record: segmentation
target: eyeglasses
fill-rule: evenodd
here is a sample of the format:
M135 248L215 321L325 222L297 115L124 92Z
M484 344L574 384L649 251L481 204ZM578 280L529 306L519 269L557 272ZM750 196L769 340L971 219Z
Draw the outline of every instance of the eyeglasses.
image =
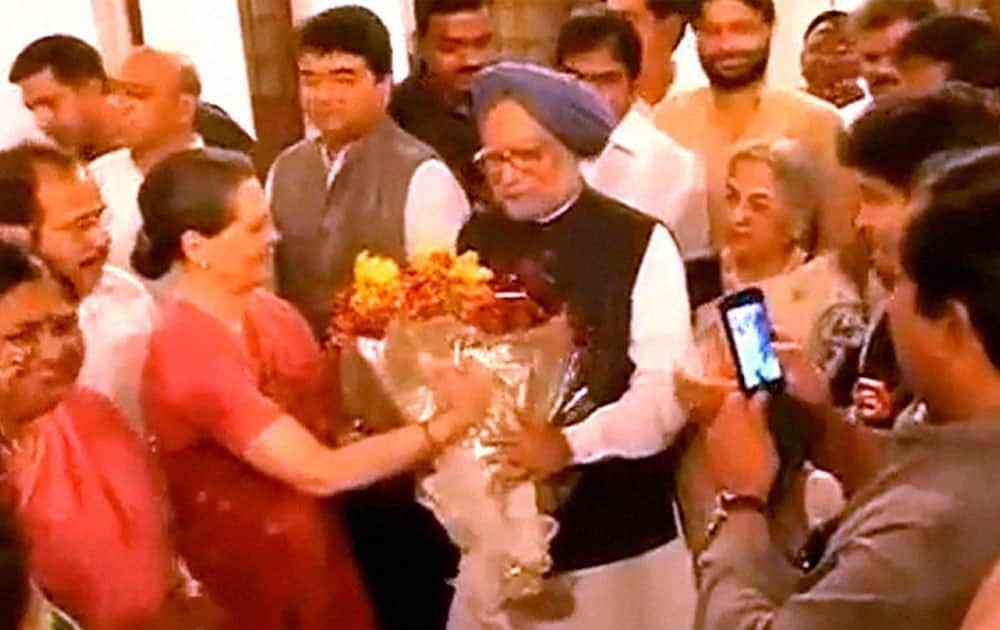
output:
M506 165L520 172L525 172L537 166L542 160L544 155L542 146L530 148L507 149L502 151L481 150L474 156L474 162L488 177L498 177L502 174L503 168Z

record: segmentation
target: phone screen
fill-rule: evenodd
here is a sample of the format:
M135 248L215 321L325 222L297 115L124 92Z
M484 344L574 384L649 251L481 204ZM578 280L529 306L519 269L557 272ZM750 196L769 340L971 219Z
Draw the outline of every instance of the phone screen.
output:
M734 305L725 311L726 322L744 388L750 392L762 387L766 388L782 382L783 377L779 360L772 344L772 330L763 301L749 301Z

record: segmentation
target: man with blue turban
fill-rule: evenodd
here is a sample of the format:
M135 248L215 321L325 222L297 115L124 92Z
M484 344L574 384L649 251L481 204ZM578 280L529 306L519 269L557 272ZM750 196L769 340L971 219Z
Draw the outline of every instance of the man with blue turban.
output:
M529 428L507 440L502 451L509 469L525 477L553 482L561 499L553 515L560 525L550 550L555 567L535 605L513 605L507 613L511 627L619 630L690 626L694 602L689 560L675 529L672 507L674 488L670 448L686 420L674 396L673 372L693 356L684 268L671 233L654 220L587 187L579 173L578 162L601 152L616 122L595 91L570 77L535 65L505 61L482 72L473 86L473 108L484 147L479 158L498 208L472 217L459 236L459 249L475 249L498 273L519 275L528 288L567 308L582 350L581 379L587 395L552 426ZM474 628L459 592L452 608L450 628Z

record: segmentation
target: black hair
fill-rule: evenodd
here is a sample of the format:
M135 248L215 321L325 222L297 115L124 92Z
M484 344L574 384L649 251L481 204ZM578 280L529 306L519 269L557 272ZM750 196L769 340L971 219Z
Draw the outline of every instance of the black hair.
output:
M769 25L773 25L776 20L776 9L774 0L740 0L738 1L760 14L764 21ZM701 0L699 9L697 13L698 20L704 15L704 11L707 6L713 0Z
M809 36L818 28L825 23L837 20L846 20L848 16L846 12L834 9L824 11L817 15L808 25L804 32L803 41L808 40Z
M247 132L220 106L199 99L195 116L195 130L204 140L205 144L209 146L238 151L253 157L257 141Z
M906 230L902 248L902 267L916 285L916 307L926 317L939 317L950 300L957 300L964 305L993 365L1000 370L1000 300L995 299L1000 289L1000 241L995 237L1000 231L1000 144L955 155L937 161L934 172L920 188L924 204Z
M851 14L851 24L854 29L864 31L881 29L900 20L906 20L917 22L937 13L939 9L933 0L868 0Z
M700 0L646 0L646 6L656 17L662 20L674 15L679 15L685 18L685 22L688 22L695 18L699 11Z
M334 52L344 52L362 57L379 82L392 71L392 50L389 32L384 24L374 12L359 6L345 6L326 10L307 19L297 28L298 55L312 51L322 54Z
M69 170L79 165L73 157L57 148L36 143L23 143L10 149L0 150L0 225L12 225L25 227L33 231L41 224L43 217L37 199L37 167L42 164Z
M89 80L97 80L105 84L107 77L100 54L94 47L80 39L72 36L59 34L47 36L34 41L22 50L15 59L8 74L8 80L12 83L18 83L50 68L54 76L60 83L71 85L80 85Z
M994 89L1000 86L1000 34L990 22L967 15L947 13L930 16L918 23L901 42L896 53L897 64L918 57L925 57L935 61L947 63L950 67L949 78L986 88Z
M619 13L608 11L572 16L563 26L559 34L556 49L556 60L558 65L563 65L567 57L577 54L590 51L605 45L609 47L615 59L626 67L629 77L634 80L640 75L642 60L642 48L640 39L631 23Z
M162 277L182 255L181 240L184 233L191 229L210 237L219 233L234 220L230 197L235 188L245 180L254 176L253 166L245 154L213 148L190 150L175 154L158 163L147 175L138 193L138 203L143 222L131 260L132 267L145 278L156 279Z
M0 239L0 295L4 295L12 289L24 283L38 279L41 275L41 268L25 244Z
M977 89L961 84L948 84L943 88L927 96L910 99L893 99L877 104L860 118L840 139L840 157L843 164L885 181L898 189L908 191L912 180L920 164L931 155L943 151L980 146L1000 142L1000 119Z
M180 90L182 94L187 94L199 98L202 91L202 85L200 77L196 67L189 58L182 56L177 57L179 63L178 74Z
M475 11L490 6L491 0L414 0L414 12L417 36L424 36L428 31L431 18L436 15L445 15L467 11Z

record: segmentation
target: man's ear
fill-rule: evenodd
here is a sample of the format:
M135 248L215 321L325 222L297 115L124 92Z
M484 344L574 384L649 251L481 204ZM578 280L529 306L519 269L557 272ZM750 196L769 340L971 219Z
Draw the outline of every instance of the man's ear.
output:
M420 35L415 30L412 36L412 45L410 57L418 63L424 56L425 51L426 37Z
M186 122L189 122L191 128L194 129L196 121L197 108L199 100L199 98L191 94L181 94L180 99L181 99L183 115Z
M109 93L108 81L98 78L90 78L76 85L76 90L78 94L82 94L92 98L97 97L102 98Z
M379 102L385 107L389 106L388 105L391 94L393 85L392 73L387 73L376 85L376 91L379 98Z
M981 344L980 338L971 319L971 316L965 304L958 300L949 299L939 320L944 327L944 341L945 348L941 349L943 353L950 354L954 351L964 349L970 344Z

